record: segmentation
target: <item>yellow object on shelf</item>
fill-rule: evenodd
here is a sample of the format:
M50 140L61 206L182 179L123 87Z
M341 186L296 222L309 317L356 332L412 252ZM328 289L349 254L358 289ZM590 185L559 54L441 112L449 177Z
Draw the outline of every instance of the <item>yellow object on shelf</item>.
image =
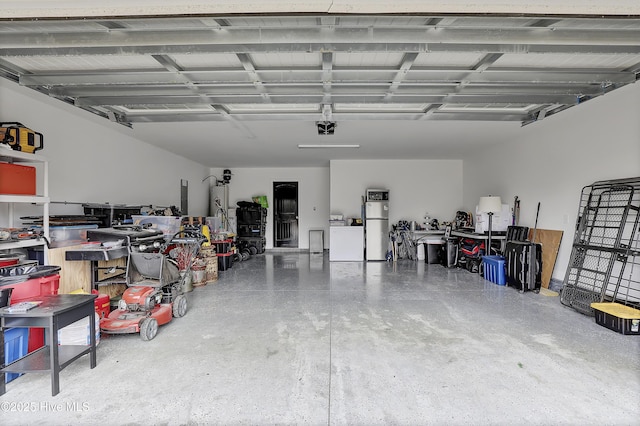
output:
M204 246L209 246L211 245L211 241L209 227L206 225L202 225L202 229L201 230L202 234L206 237L207 241L206 241L201 245Z

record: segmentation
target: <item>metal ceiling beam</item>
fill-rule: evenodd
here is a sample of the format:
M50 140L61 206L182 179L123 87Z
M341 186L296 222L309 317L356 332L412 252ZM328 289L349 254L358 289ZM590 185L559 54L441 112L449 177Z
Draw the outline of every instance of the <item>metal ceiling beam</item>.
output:
M537 110L532 113L530 117L522 121L522 126L524 126L540 121L545 118L563 111L570 107L562 105L544 105Z
M636 81L636 73L632 71L613 71L608 69L572 70L540 69L489 69L482 72L473 72L463 69L424 69L410 68L404 77L403 84L440 83L455 81L490 83L534 83L538 84L553 83L577 84L609 82L614 83L632 83ZM254 83L245 70L210 70L204 71L184 70L179 73L163 71L63 72L29 74L20 76L20 84L27 86L39 85L120 84L173 84L184 83L185 79L195 84L205 84L224 81L228 84ZM322 79L322 71L317 69L293 70L263 70L258 72L262 77L262 85L274 84L278 85L317 83ZM386 70L353 68L332 71L333 80L331 84L374 83L382 81L391 81L392 73Z
M120 84L118 85L78 85L56 86L47 90L49 95L59 97L126 96L190 96L193 92L183 84L151 85L136 85ZM533 94L562 95L598 95L605 92L601 84L568 85L563 83L555 84L550 83L514 84L474 84L465 85L454 93L472 95L520 94L522 95ZM215 84L201 84L197 85L200 94L207 96L243 96L255 94L255 87L251 84L231 86L223 82ZM456 83L444 83L436 84L404 84L395 92L400 95L445 95L451 93L456 87ZM332 93L339 95L351 94L358 96L365 94L384 95L387 87L385 83L364 85L332 84ZM316 95L322 92L321 85L316 83L304 85L289 84L285 86L279 85L273 85L269 86L270 93L274 95Z
M423 113L419 120L425 120L430 119L432 115L438 111L443 105L441 104L432 104L423 109Z
M477 72L482 72L486 70L496 62L500 58L505 54L502 53L495 53L491 54L486 54L472 69Z
M185 70L177 64L174 60L169 57L165 55L152 55L153 59L154 59L159 63L169 72L179 74ZM184 79L184 81L190 81L185 79Z
M428 120L456 120L489 121L513 121L520 122L531 118L528 114L497 112L441 112L437 111L428 116ZM226 120L220 114L212 113L198 113L178 115L174 113L139 115L128 115L127 119L130 123L210 121L222 121ZM265 120L278 121L284 120L288 121L293 120L316 121L322 120L322 113L302 113L293 111L289 113L243 113L230 115L239 121L261 121ZM424 118L424 113L379 113L334 113L333 118L336 121L388 120L416 120Z
M188 30L150 30L114 29L91 33L84 30L76 32L52 32L41 34L37 28L31 33L4 31L0 40L0 56L61 55L152 54L238 52L250 53L254 52L387 51L421 52L449 50L458 51L482 51L498 53L514 52L549 51L572 53L584 51L606 53L623 49L636 54L640 48L640 27L632 29L547 28L515 27L496 28L401 27L320 27L248 28L231 26L220 29L212 28ZM11 28L11 23L0 23L0 32L3 27ZM73 20L66 24L72 26Z
M184 69L177 64L173 59L165 55L154 55L153 58L166 68L169 71L175 74L176 78L184 82L184 86L198 99L198 105L203 105L215 112L219 114L225 119L231 122L233 126L241 131L251 138L255 138L255 135L243 125L241 123L237 123L227 112L225 107L220 105L215 105L207 100L209 98L201 94L198 90L197 86L188 77L184 72ZM76 106L85 107L91 105L79 105L78 98L74 101ZM124 103L120 102L112 105L120 106Z
M96 21L96 24L100 25L110 30L117 29L125 29L128 27L127 26L120 22L114 21Z
M324 104L329 104L332 102L331 97L332 93L333 71L333 61L334 57L332 52L322 52L322 76L323 96L324 94L323 101Z
M377 27L333 26L308 27L304 26L287 26L281 20L275 19L273 26L265 25L255 28L227 26L222 29L207 27L199 29L178 29L114 28L107 31L88 32L84 20L82 30L41 33L37 27L25 37L25 31L7 31L2 34L2 46L8 48L26 48L34 46L53 49L62 48L159 46L228 45L244 44L251 45L269 45L290 44L293 40L300 44L328 43L333 44L395 44L410 43L420 39L426 43L467 43L488 44L503 43L537 45L638 45L640 38L640 28L550 28L509 26L509 18L505 18L504 25L498 28L493 26L447 27L411 26L406 25ZM10 30L11 23L0 23L0 32L5 27ZM73 27L73 21L67 21L66 26Z
M19 76L30 73L26 70L17 66L10 62L4 59L0 58L0 76L1 76L15 82L19 82Z
M353 94L337 95L333 94L332 99L334 104L340 103L349 104L387 104L391 105L395 103L406 104L440 103L469 104L535 104L552 103L574 105L578 103L579 98L574 95L542 94L530 94L526 95L514 94L492 94L470 95L453 94L449 95L426 95L422 94L400 95L395 95L392 103L387 101L386 94ZM212 104L264 104L271 103L276 105L281 104L323 104L324 98L323 94L312 95L308 94L300 95L270 95L270 102L265 102L264 98L258 94L251 95L208 96L200 95L164 96L159 95L109 96L77 97L75 104L79 106L118 105L192 105L196 106Z
M244 120L393 120L471 120L535 122L639 79L640 56L633 62L626 56L620 61L617 55L640 55L640 19L624 19L500 18L503 25L495 26L496 18L425 17L399 17L377 21L320 15L289 19L266 16L251 18L175 18L147 25L147 19L67 20L54 24L0 21L0 75L19 83L116 122L224 120L241 127ZM543 58L539 67L497 68L502 55L515 54L513 64L523 53L572 55L595 54L612 57L612 66L599 68L551 68ZM197 55L218 53L235 54L243 67L207 68L182 68L174 55ZM258 67L252 54L314 54L321 59L320 66L298 66ZM114 55L114 69L75 71L60 69L60 64L73 63L73 56ZM438 63L449 54L463 53L457 58L472 58L466 66L416 67L418 56L431 53L443 54ZM151 55L162 67L151 69L115 69L137 55ZM363 66L338 66L348 56L357 62L361 52ZM58 71L37 73L35 63L49 63ZM241 108L242 104L274 104L271 109ZM365 66L391 63L385 56L396 58L402 53L402 60L392 66ZM316 112L290 106L286 104L313 105ZM93 66L105 67L105 60L98 57ZM205 63L227 63L213 57ZM91 57L81 67L92 66ZM590 63L580 57L577 63ZM614 64L625 62L624 69ZM599 58L594 66L603 66Z
M159 63L168 71L174 75L177 80L182 82L184 87L188 89L192 93L204 99L199 92L197 87L191 79L184 73L184 69L177 64L173 59L165 55L154 55L153 58Z
M404 54L402 61L396 74L393 79L388 91L386 98L390 100L394 93L399 87L404 80L408 72L413 65L419 53L415 52L410 52Z
M34 45L14 47L7 47L1 42L3 35L0 39L0 56L71 56L94 55L141 55L212 54L258 53L309 53L330 50L336 53L371 52L451 52L462 53L466 52L481 53L522 53L593 54L603 54L607 55L640 53L640 45L617 44L603 45L599 44L585 45L547 45L521 44L509 42L490 44L473 43L469 40L465 43L433 43L415 42L391 43L387 42L369 43L326 43L322 42L312 43L252 44L223 44L131 46L115 46L103 47L99 46L39 47Z
M263 82L257 72L254 64L249 55L244 53L238 53L236 55L241 63L249 78L253 84L255 89L261 96L266 103L270 101L268 93L264 86Z
M503 56L503 53L492 53L490 54L486 54L471 68L474 72L468 71L465 77L459 79L459 83L454 92L458 93L462 90L468 85L472 82L472 77L473 73L480 73L485 71L492 65L501 57Z
M559 20L561 19L539 19L527 25L530 27L549 27L561 21Z

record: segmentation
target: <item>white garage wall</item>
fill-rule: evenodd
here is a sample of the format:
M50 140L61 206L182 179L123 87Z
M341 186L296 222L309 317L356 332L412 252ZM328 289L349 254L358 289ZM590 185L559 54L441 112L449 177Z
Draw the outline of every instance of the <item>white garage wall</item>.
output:
M415 220L421 223L426 212L443 222L454 220L455 212L463 206L462 160L334 160L330 162L331 176L331 214L342 214L346 217L361 217L361 199L367 188L381 188L390 190L390 224L394 224L401 220Z
M293 167L291 168L231 168L232 176L229 186L229 208L235 208L238 201L251 201L253 196L262 195L267 195L269 205L267 217L266 238L266 249L273 249L273 182L286 181L298 182L299 222L299 249L309 249L309 229L324 229L325 247L328 247L329 190L329 169L325 167L309 167L299 168ZM222 180L223 169L211 169L210 173Z
M633 177L640 176L640 84L635 83L541 121L522 128L521 138L469 156L464 162L464 202L467 209L473 209L481 195L500 195L506 203L512 204L516 194L521 200L521 225L534 227L536 203L541 203L538 227L546 229L563 230L564 234L559 254L553 274L554 279L563 280L569 260L581 190L585 186L599 180Z
M208 202L208 188L199 183L208 173L209 168L127 136L128 128L99 118L4 79L0 79L0 122L20 122L44 135L44 149L37 153L49 159L49 193L52 201L128 204L151 204L159 206L180 205L180 181L185 178L189 183L189 214L198 216L207 214ZM80 206L52 204L50 214L75 214L82 213ZM23 210L16 209L16 214L41 214L41 209Z

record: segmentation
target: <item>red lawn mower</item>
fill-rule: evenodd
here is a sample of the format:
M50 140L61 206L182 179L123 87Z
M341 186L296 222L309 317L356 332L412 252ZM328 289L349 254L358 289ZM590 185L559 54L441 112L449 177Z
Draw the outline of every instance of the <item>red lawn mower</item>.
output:
M173 317L182 317L186 314L188 307L187 299L183 293L183 285L187 274L181 274L176 262L170 258L169 252L177 250L187 262L185 270L189 272L202 243L206 238L199 233L190 233L181 237L179 232L168 242L168 247L163 247L159 252L140 252L129 249L126 273L126 280L128 288L123 294L117 309L111 312L109 316L100 320L100 328L102 333L113 334L139 333L143 341L153 340L158 331L158 326L170 322Z

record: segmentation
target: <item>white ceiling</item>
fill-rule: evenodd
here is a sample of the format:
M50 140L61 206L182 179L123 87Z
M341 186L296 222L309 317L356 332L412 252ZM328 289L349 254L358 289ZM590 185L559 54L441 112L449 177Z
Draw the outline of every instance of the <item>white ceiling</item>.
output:
M640 18L552 16L452 16L432 14L391 15L315 14L294 15L207 15L142 18L100 17L81 19L0 20L0 75L77 107L81 115L93 114L121 124L126 134L213 167L274 167L326 165L330 159L353 159L460 158L488 144L517 139L522 125L537 126L542 119L562 120L561 112L635 81L640 77ZM298 144L360 144L360 149L297 149ZM318 135L317 123L336 122L334 135Z

